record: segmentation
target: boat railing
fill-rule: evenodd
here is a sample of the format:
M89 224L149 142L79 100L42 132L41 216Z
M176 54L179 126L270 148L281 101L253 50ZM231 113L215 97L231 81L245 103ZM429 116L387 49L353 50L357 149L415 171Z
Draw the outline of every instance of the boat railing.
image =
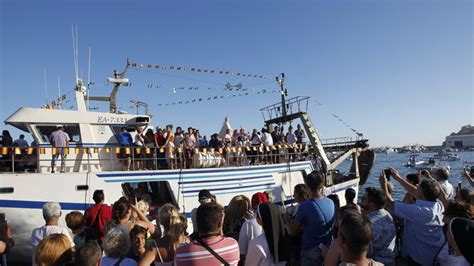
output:
M281 144L269 146L239 146L216 148L195 148L191 150L180 147L166 147L159 148L153 147L124 147L116 146L94 147L68 147L64 148L46 147L30 147L26 148L14 147L0 147L0 172L38 172L51 171L51 161L53 156L57 155L61 152L65 154L65 160L66 172L90 172L95 170L109 171L179 169L210 168L285 163L312 159L308 152L312 146L305 144ZM61 164L60 155L56 163L58 170ZM83 168L72 167L79 161ZM128 159L130 162L130 168L126 169ZM39 171L40 166L47 169ZM106 170L103 165L107 165Z
M308 102L311 97L305 96L298 96L285 100L286 115L289 116L295 114L307 112L308 108ZM269 106L260 109L263 117L264 121L270 121L277 118L282 117L284 114L281 103L276 103Z

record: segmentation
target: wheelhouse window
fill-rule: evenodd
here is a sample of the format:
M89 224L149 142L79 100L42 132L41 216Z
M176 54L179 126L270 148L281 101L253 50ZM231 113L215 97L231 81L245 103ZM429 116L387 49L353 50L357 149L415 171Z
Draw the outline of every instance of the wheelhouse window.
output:
M38 135L38 139L40 139L41 143L45 143L48 144L50 143L49 138L52 132L56 131L57 129L57 125L36 125L35 127ZM79 142L81 142L81 138L80 129L78 124L68 124L63 126L66 133L68 133L72 143Z

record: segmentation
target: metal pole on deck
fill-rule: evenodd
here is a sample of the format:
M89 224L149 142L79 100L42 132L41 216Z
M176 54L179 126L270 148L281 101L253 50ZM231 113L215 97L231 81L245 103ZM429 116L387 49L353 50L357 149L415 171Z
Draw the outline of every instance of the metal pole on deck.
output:
M280 85L281 100L282 110L282 117L286 117L287 115L286 105L285 100L285 96L287 96L287 90L284 89L285 74L283 73L282 73L278 76L276 76L276 80Z

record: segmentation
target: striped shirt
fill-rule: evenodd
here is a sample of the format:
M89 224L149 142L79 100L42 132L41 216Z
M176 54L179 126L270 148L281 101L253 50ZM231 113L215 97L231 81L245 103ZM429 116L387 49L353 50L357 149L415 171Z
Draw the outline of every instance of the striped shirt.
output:
M193 241L188 244L178 247L175 257L175 265L180 266L187 266L204 265L208 266L221 265L223 264L196 241ZM239 247L237 241L232 238L218 236L209 238L202 240L212 249L231 265L237 265L239 261Z

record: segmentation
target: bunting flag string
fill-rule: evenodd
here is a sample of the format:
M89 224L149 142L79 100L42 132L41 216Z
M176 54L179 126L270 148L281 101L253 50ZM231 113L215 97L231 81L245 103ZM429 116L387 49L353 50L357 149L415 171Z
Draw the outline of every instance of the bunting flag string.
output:
M222 70L218 70L202 68L193 67L171 66L162 65L154 64L147 64L129 63L129 66L136 69L151 69L163 71L177 71L186 72L205 73L214 74L227 75L245 77L255 78L269 80L273 80L265 76L259 74L255 74L249 73L251 74L241 72L237 72Z
M357 135L357 136L362 137L363 134L359 132L355 129L350 126L339 116L333 113L332 115L335 119L336 120L340 122L348 129ZM318 106L323 106L320 102L315 99L313 99Z
M230 98L247 96L264 94L277 93L280 91L278 90L269 90L265 89L257 90L253 89L252 91L243 92L224 95L217 95L205 97L202 97L189 100L183 100L175 102L167 103L162 103L158 104L158 107L161 107L177 105L183 105L187 104L198 103L206 101L210 101L224 99Z
M194 87L174 87L170 89L172 93L183 92L187 92L201 90L205 89L206 88L196 87L192 86ZM232 85L229 83L227 83L224 89L226 91L248 91L249 89L243 87L242 83L236 84L237 85ZM155 84L152 82L147 83L147 88L162 88L161 84ZM207 87L207 91L215 91L220 90L219 88L215 87Z

